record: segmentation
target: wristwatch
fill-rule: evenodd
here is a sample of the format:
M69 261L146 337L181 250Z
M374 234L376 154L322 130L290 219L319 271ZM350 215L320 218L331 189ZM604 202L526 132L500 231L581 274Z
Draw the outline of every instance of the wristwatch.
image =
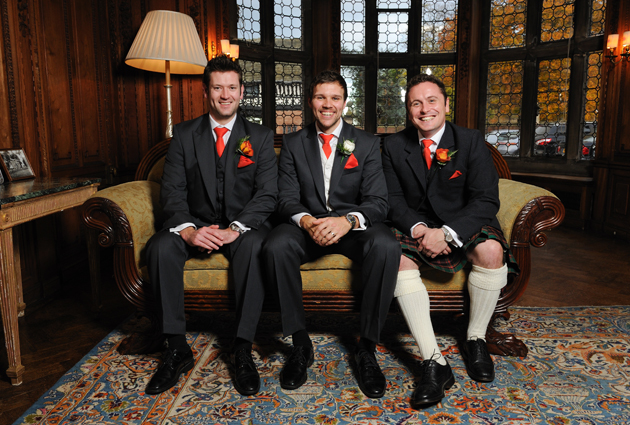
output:
M351 230L355 228L357 221L356 217L355 216L351 214L347 214L345 217L351 225Z
M447 243L449 243L453 242L453 237L452 235L447 228L443 227L441 227L441 231L442 230L444 234L444 238Z
M244 230L235 223L231 223L229 227L230 229L239 233L239 234L243 234L244 232Z

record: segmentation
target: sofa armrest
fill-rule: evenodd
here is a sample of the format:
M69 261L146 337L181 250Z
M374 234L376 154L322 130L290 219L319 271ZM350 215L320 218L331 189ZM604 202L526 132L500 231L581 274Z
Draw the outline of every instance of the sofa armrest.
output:
M539 187L511 180L500 179L499 186L499 192L501 207L497 216L505 236L510 245L510 249L520 266L521 273L502 290L502 294L495 310L497 314L508 318L507 307L515 303L524 292L528 283L531 269L531 246L540 247L545 246L547 238L543 232L558 227L565 217L565 210L561 201L551 192Z
M118 285L124 296L137 307L144 310L153 303L146 303L151 296L139 271L144 262L144 248L149 239L160 225L162 217L162 209L159 202L160 187L157 183L149 181L134 181L100 190L83 204L83 221L88 228L98 233L97 240L99 245L103 247L114 247L114 274Z

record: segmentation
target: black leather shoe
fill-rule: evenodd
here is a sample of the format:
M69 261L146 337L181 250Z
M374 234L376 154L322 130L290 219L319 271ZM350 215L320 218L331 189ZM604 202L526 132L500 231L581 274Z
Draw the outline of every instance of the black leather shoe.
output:
M312 346L295 346L286 362L284 367L280 374L280 382L282 388L291 390L296 389L303 385L307 379L307 368L312 365L314 361L314 352Z
M468 374L471 379L481 382L492 382L494 379L494 368L493 361L487 349L486 341L480 339L466 341L462 346L462 353Z
M260 388L260 380L259 375L252 357L251 350L243 348L235 351L233 356L234 372L234 386L239 393L243 395L252 395L257 393Z
M422 372L417 384L417 386L412 395L411 401L413 406L422 406L436 404L445 396L445 391L452 387L455 381L451 368L449 364L441 365L434 360L426 360L421 363Z
M368 397L373 398L379 398L383 396L385 392L387 383L385 378L378 364L374 353L368 351L363 348L358 348L355 352L355 360L357 368L357 378L360 390Z
M163 361L145 389L145 393L151 395L159 394L171 388L177 383L181 374L190 371L194 365L194 358L191 350L184 351L175 349L167 349L163 355Z

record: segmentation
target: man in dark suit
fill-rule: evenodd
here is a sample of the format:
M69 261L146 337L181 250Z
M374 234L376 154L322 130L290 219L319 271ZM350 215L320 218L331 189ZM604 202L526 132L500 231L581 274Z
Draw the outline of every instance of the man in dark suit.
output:
M455 383L451 369L438 348L431 323L428 293L420 277L419 265L425 263L437 269L453 273L459 271L468 262L473 263L467 284L470 297L470 314L466 341L461 345L467 371L472 379L487 383L494 379L494 366L486 346L485 335L501 290L507 283L508 271L518 273L518 267L509 251L496 216L499 209L498 178L492 159L481 134L477 131L456 126L444 120L449 110L449 100L443 83L432 75L421 74L412 78L407 85L406 100L408 118L414 125L385 139L383 147L383 164L389 195L390 208L389 217L395 227L393 230L403 249L395 293L398 302L424 359L422 375L412 397L412 402L419 406L437 403L444 397L444 392Z
M308 102L316 122L295 133L285 136L279 160L279 195L278 212L284 223L275 228L267 239L263 248L270 283L275 282L278 288L284 335L292 335L293 349L280 375L281 387L287 389L297 389L307 380L307 369L314 361L313 347L307 332L302 297L302 284L299 266L327 254L339 253L362 264L363 295L361 317L361 338L354 357L356 362L360 389L369 397L380 397L385 393L386 381L379 367L374 352L391 303L400 257L400 247L388 228L382 222L386 217L388 208L386 187L381 164L379 139L346 123L341 119L347 96L347 86L342 76L332 71L325 71L317 76L310 86Z
M147 246L147 257L150 279L161 301L163 330L168 346L161 365L146 388L146 394L158 394L174 386L180 375L193 367L194 359L185 337L186 330L183 277L184 263L193 256L207 256L216 251L223 253L231 262L236 299L238 327L233 349L235 373L234 386L243 395L255 394L260 388L260 379L251 355L252 344L264 299L263 279L260 262L260 247L271 227L267 220L277 204L277 161L273 146L273 135L271 130L248 121L238 114L237 110L244 91L241 66L224 56L220 56L208 62L204 74L204 96L209 100L209 114L176 125L165 162L161 190L161 200L166 218L163 229L151 238Z

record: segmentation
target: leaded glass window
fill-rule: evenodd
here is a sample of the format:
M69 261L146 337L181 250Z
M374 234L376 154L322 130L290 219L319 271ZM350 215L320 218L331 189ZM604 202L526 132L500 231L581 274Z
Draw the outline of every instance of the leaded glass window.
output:
M341 28L341 51L344 53L354 53L361 54L365 53L365 0L341 0L341 19L342 23Z
M365 129L365 67L361 66L341 66L341 73L348 85L348 96L345 110L343 116L344 120L358 128Z
M407 80L407 69L391 68L389 69L380 69L378 73L377 98L377 133L395 133L405 128L406 120L405 91Z
M262 64L259 62L243 60L238 60L243 70L243 78L244 92L243 99L241 102L241 112L251 121L262 125L262 101L263 97L262 86Z
M454 0L445 1L443 0L423 0L422 4L421 45L422 53L435 53L456 52L456 45L457 13L458 2Z
M581 129L581 136L582 144L580 152L580 159L585 160L590 159L594 159L597 137L597 129L601 84L601 72L602 52L595 52L588 55L587 59L584 85L583 114Z
M274 22L275 46L282 49L295 50L303 50L302 33L302 0L274 0Z
M490 49L500 49L524 46L525 42L527 4L527 0L514 0L510 1L500 0L492 0L490 12Z
M546 42L565 39L570 39L573 35L574 0L543 0L543 7L541 23L541 41Z
M486 141L495 146L503 156L518 156L520 148L520 123L523 92L523 77L524 67L523 61L501 62L491 63L489 67L486 100L486 123L485 127Z
M303 125L304 111L303 72L303 68L302 64L277 62L275 67L276 111L276 133L281 134L287 134L301 129Z

